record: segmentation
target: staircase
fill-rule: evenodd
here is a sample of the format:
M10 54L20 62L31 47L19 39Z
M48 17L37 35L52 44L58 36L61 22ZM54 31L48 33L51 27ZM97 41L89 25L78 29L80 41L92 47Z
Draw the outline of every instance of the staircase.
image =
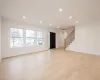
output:
M75 39L75 28L67 37L65 40L64 38L65 50L68 50L69 48L69 46L71 46Z

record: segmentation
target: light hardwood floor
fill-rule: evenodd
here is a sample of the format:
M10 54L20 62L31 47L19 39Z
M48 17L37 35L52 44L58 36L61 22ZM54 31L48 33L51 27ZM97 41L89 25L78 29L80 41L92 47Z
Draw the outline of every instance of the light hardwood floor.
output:
M100 56L91 55L80 53L69 51L65 51L62 49L56 49L54 50L48 51L36 53L24 55L16 57L11 58L3 59L1 64L0 65L0 80L100 80Z

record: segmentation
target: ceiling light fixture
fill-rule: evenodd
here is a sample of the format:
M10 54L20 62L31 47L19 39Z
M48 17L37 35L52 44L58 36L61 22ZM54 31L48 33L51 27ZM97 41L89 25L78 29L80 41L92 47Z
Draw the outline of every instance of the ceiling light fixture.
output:
M60 28L58 25L57 28Z
M41 24L44 22L40 21Z
M69 17L72 18L72 16Z
M51 27L51 24L50 25Z
M61 8L58 10L61 12L64 10Z
M79 23L79 21L76 21L76 23Z
M69 18L71 21L72 17L72 16L70 16Z
M27 17L23 16L21 17L24 19Z

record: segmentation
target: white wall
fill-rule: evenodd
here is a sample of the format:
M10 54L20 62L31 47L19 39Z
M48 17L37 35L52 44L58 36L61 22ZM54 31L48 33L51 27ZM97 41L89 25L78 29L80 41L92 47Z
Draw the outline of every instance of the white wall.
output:
M100 55L100 22L97 22L89 24L82 26L76 26L75 31L75 41L69 46L69 50L73 50L74 51L87 53L91 54Z
M1 60L1 16L0 18L0 62Z
M60 32L55 29L41 28L39 28L38 29L41 29L39 30L43 31L44 41L44 46L41 47L37 46L28 47L16 48L10 48L10 39L9 41L10 33L10 28L14 28L27 29L38 30L36 29L38 28L34 27L32 26L26 25L15 23L9 20L3 20L2 27L2 58L14 56L23 54L35 52L39 51L48 50L49 48L49 44L50 46L49 41L49 32L51 31L52 32L56 32L57 33L56 38L56 46L57 48L60 47L60 35L59 37Z

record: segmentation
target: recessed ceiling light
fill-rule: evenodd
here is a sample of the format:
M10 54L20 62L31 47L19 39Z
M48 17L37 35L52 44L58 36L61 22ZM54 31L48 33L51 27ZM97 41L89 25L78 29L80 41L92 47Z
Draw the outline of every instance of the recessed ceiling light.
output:
M60 28L58 25L57 28Z
M50 25L51 27L51 24Z
M58 10L61 12L64 10L61 8Z
M44 21L40 21L41 25L43 22Z
M76 21L76 23L79 23L79 21Z
M72 16L69 17L72 18Z
M72 17L72 16L70 16L69 18L71 21Z
M21 17L24 19L27 17L23 16Z

